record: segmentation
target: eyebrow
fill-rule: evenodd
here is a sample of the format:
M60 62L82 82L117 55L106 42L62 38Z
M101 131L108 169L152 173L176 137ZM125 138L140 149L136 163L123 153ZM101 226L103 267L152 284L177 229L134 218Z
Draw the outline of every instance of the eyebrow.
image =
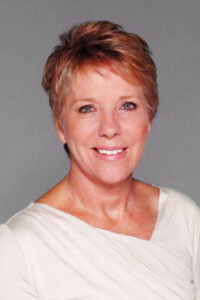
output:
M90 102L90 101L94 102L95 100L95 98L76 98L78 99L74 99L72 102L72 106L73 105L77 102ZM126 96L121 96L120 95L119 100L124 100L132 98L139 99L139 98L134 95L128 95Z
M77 102L82 102L91 101L95 101L95 98L76 98L78 99L73 99L72 104L76 103Z
M132 98L136 99L140 99L134 95L129 95L127 96L122 96L118 99L120 100L124 100Z

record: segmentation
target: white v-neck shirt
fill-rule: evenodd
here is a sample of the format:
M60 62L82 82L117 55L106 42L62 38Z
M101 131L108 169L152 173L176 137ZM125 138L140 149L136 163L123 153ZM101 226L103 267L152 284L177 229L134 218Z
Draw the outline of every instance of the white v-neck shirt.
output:
M29 300L33 299L46 300L87 300L129 300L200 300L200 209L195 202L183 194L168 188L160 188L160 195L157 220L150 240L144 240L131 236L115 233L92 226L74 216L45 204L31 202L27 207L15 215L4 224L0 225L0 300Z

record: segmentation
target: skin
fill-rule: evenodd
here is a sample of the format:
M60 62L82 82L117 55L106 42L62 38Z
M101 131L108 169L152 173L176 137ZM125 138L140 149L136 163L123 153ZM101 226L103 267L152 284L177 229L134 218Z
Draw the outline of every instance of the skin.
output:
M68 143L71 155L71 166L69 174L58 184L36 202L47 204L71 214L94 226L115 232L130 235L147 240L151 237L157 217L159 197L159 189L150 185L143 183L132 178L132 174L142 155L151 129L151 120L148 113L146 100L141 86L136 81L133 85L108 69L104 69L104 76L90 69L76 73L73 79L70 90L67 96L60 120L55 121L56 130L62 143ZM115 147L125 150L122 156L115 155L112 157L106 156L106 160L97 155L94 148Z

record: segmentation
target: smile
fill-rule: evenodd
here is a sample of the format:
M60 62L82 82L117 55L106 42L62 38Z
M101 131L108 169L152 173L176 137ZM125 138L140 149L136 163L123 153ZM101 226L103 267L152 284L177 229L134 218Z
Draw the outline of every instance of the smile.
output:
M101 148L92 148L93 151L97 157L104 160L108 160L112 161L114 160L118 160L124 157L127 151L126 150L127 148L108 147L105 147L110 149L103 149L103 147Z
M123 149L115 150L108 150L94 149L101 154L110 155L115 155L115 154L123 152Z

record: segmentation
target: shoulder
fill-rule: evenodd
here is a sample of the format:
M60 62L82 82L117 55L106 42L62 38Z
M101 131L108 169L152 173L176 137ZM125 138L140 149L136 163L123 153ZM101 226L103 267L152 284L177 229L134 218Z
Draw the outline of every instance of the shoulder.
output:
M59 222L62 221L62 214L61 216L54 210L49 205L43 204L36 204L35 202L31 202L23 209L15 214L10 218L3 224L1 226L2 230L2 234L7 235L8 239L12 236L21 248L23 250L26 252L27 248L31 248L31 246L37 246L43 244L48 236L52 232L54 228L58 228Z
M186 241L186 235L188 238L188 242L190 242L194 245L196 242L200 243L200 208L196 202L192 198L185 194L179 191L170 188L162 187L160 190L162 201L162 214L164 215L165 223L171 224L171 228L174 228L174 234L177 228L178 233L183 236Z
M1 224L0 227L0 262L3 258L5 259L6 257L10 259L8 260L11 260L15 258L15 256L19 257L23 256L22 253L21 248L13 232L9 227L7 224ZM0 265L2 266L2 261Z
M193 273L194 280L199 287L200 273L200 207L192 198L185 194L179 191L170 188L160 187L162 202L162 215L163 219L162 236L166 241L170 234L170 248L177 250L178 248L178 256L184 261L188 256L188 261L190 262Z
M26 239L31 239L31 236L37 226L37 222L38 216L37 210L34 206L32 202L23 209L15 214L10 218L6 221L6 223L1 225L1 235L5 235L10 241L12 238L20 245L21 238L23 237L23 239L28 238Z
M13 233L11 229L5 224L1 224L0 227L0 288L0 299L36 299L35 289L33 284L30 270L28 266L27 261L22 250Z
M166 201L166 205L172 208L176 211L180 211L184 212L188 214L199 214L199 209L200 209L198 205L192 198L185 194L181 192L171 188L164 187L160 187L160 193L163 194L164 197Z
M15 257L24 257L27 265L29 265L38 259L44 249L51 249L53 239L53 244L56 244L56 238L53 236L58 237L62 233L60 229L60 218L55 215L47 205L30 203L26 208L16 214L12 217L4 224L0 225L0 248L4 253L3 257L7 260L9 260L9 254L12 255L16 252ZM13 249L10 253L7 249Z
M26 208L16 214L12 217L4 224L0 224L0 293L0 299L33 299L33 297L36 297L35 292L34 284L33 283L29 257L28 253L31 253L32 257L32 251L35 241L33 238L34 227L32 224L31 218L36 213L32 212L31 205L28 205Z

